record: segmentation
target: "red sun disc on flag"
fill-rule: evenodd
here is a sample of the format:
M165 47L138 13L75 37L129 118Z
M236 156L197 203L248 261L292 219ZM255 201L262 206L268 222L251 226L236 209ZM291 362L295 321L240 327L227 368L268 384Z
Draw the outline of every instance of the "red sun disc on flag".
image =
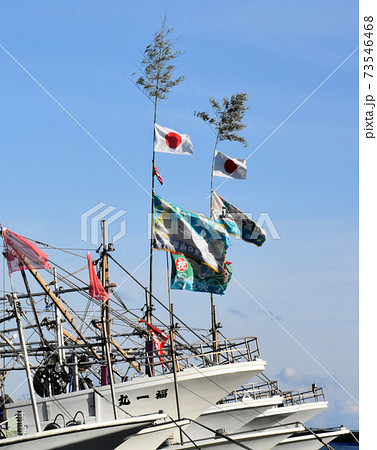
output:
M185 259L183 258L177 258L175 263L178 271L183 272L187 270L188 266L188 265Z
M178 148L182 141L182 137L177 133L173 132L169 132L165 137L166 143L167 144L169 148Z
M233 173L237 170L238 166L233 160L229 159L227 159L224 164L224 168L227 173Z

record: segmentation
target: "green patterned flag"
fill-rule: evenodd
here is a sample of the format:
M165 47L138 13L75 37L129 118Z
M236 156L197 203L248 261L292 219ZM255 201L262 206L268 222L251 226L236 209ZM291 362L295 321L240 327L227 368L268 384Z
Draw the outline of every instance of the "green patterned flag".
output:
M171 288L174 289L185 290L210 293L222 295L224 294L232 275L232 271L231 263L227 262L224 265L224 269L222 273L217 272L206 265L198 261L180 254L171 253L172 261Z
M200 261L208 266L217 272L223 272L226 255L226 251L229 245L229 240L227 231L217 222L197 213L184 209L166 201L157 195L154 195L154 216L153 239L153 246L155 249L184 254L184 255Z

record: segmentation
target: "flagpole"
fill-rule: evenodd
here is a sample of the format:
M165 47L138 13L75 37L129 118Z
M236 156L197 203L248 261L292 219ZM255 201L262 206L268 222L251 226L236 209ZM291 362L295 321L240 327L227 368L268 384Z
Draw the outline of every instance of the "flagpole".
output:
M211 324L212 340L214 343L214 349L216 353L213 359L217 364L219 362L217 353L218 349L218 330L216 314L216 307L214 303L214 297L213 293L210 293L210 297L211 319ZM214 170L215 154L219 138L219 134L217 134L216 140L213 153L212 165L211 176L210 201L210 218L213 219L213 178L214 178L213 174Z
M107 376L110 386L114 418L116 421L118 417L113 374L113 369L111 360L110 341L111 337L110 316L110 297L108 297L106 302L102 301L102 328L104 349L103 349L106 356L106 360ZM107 227L106 219L101 221L102 237L102 284L106 292L109 293L109 275L108 256L107 252L108 250Z
M179 391L177 377L177 366L175 340L174 310L174 306L171 302L171 290L170 281L169 258L169 252L166 252L167 271L168 291L169 308L170 324L170 347L172 360L173 372L176 405L177 413L177 417L179 421L181 418L180 408ZM183 444L183 438L182 431L180 428L180 440Z
M154 182L155 152L154 148L155 136L155 127L157 116L157 103L158 99L156 94L154 105L154 110L153 133L153 141L152 164L152 172L151 189L152 193L151 204L151 211L150 244L150 252L149 283L149 296L147 296L146 313L146 318L148 323L152 325L152 303L153 281L153 237L154 215L154 203L155 187ZM156 91L158 91L158 78L157 81L157 87Z
M158 89L158 77L157 79L157 83L155 100L154 105L153 145L152 158L152 173L151 188L152 192L151 199L151 212L150 235L150 255L149 260L150 264L149 269L149 296L146 292L146 320L148 324L152 324L152 316L153 306L152 301L153 279L153 238L154 216L154 197L155 193L154 180L155 154L154 146L155 136L155 127L157 115L157 105L158 99L157 95ZM147 372L149 376L154 376L154 343L149 332L149 338L146 342L147 368Z

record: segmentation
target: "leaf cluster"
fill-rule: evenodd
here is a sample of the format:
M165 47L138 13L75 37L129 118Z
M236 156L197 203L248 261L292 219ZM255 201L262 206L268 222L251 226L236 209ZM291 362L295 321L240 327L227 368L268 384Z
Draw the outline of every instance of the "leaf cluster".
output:
M173 74L175 67L171 62L183 52L179 51L173 51L173 47L174 43L171 39L171 34L175 28L169 28L164 20L161 29L155 35L151 44L147 46L144 52L144 57L141 63L141 70L143 75L137 79L136 83L146 94L150 99L166 99L171 88L181 83L185 79L185 75L177 78L173 79Z
M232 95L230 99L224 97L223 100L222 105L212 97L209 98L214 114L213 118L206 112L194 112L195 116L200 118L205 122L215 127L217 131L217 140L221 141L225 140L242 142L246 148L247 146L247 141L237 133L247 126L242 122L245 113L249 107L245 105L248 99L248 93L239 93Z

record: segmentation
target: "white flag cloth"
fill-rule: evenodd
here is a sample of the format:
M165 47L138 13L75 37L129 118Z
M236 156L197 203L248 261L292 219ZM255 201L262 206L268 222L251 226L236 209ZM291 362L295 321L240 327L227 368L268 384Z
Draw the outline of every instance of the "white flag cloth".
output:
M221 152L215 151L215 155L213 175L222 177L238 179L246 179L247 171L246 160L243 159L231 158Z
M173 153L178 154L191 155L194 153L192 144L190 140L190 136L186 134L181 134L175 131L165 127L155 124L154 152Z

